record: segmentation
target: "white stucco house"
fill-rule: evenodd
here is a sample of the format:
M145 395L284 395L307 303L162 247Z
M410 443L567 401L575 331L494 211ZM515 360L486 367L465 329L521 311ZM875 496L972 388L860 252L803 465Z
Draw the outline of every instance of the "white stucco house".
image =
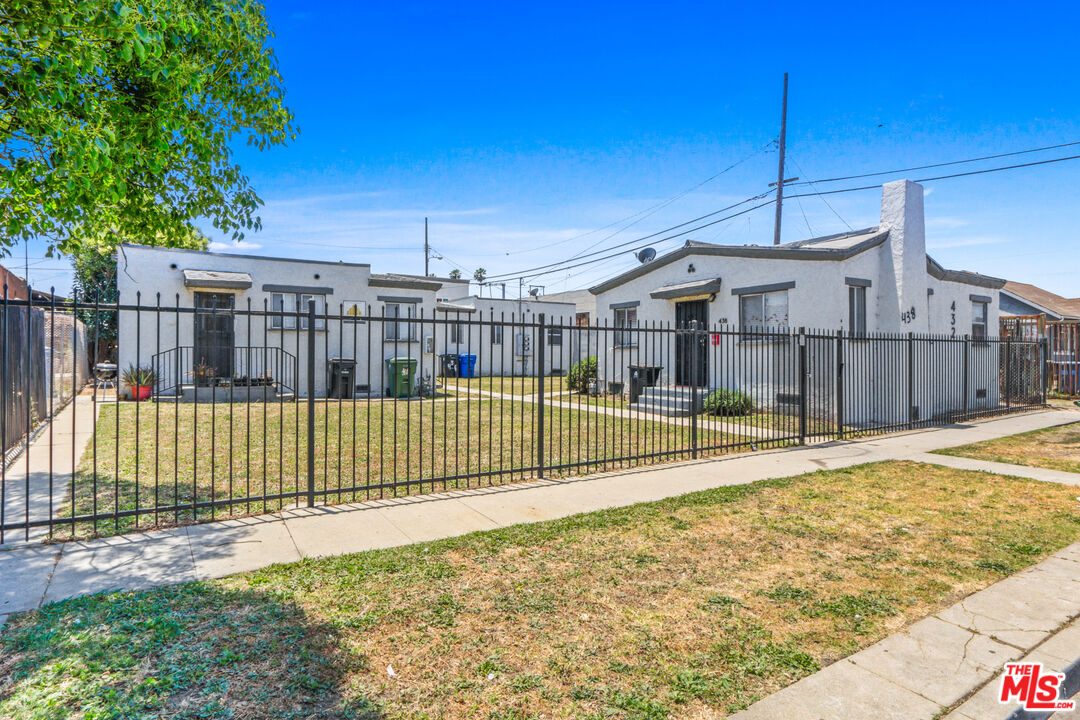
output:
M347 320L316 320L315 395L325 396L330 378L328 369L335 358L355 360L354 392L379 396L386 387L385 358L410 357L418 361L417 377L434 376L439 348L431 322L438 302L469 292L467 281L409 275L372 273L369 264L304 260L162 248L125 244L118 248L118 287L121 305L139 305L146 310L120 312L118 364L122 370L130 365L156 366L160 392L195 385L196 377L260 379L267 377L298 397L306 396L308 319L304 316L310 299L315 301L317 313L351 318ZM401 318L369 322L366 317Z
M478 355L477 373L481 375L534 375L537 370L538 353L536 324L542 314L547 328L544 334L544 369L546 374L564 374L580 353L569 329L575 323L575 304L530 298L517 299L487 298L471 295L439 303L436 309L439 316L449 322L439 326L439 345L449 353Z
M734 356L721 363L709 361L709 349L701 347L692 363L689 344L655 342L651 348L641 348L649 327L683 327L694 321L704 328L734 331L787 331L803 328L833 332L914 334L980 338L998 334L999 292L1006 281L971 272L947 270L927 255L922 186L904 180L885 184L882 189L880 223L875 227L774 246L720 245L695 241L589 288L595 299L596 320L614 330L605 333L597 363L609 380L621 381L630 376L628 364L649 363L663 366L659 384L741 388L751 350L759 367L754 374L758 383L784 384L768 373L785 362L782 348L762 352L762 338L743 337ZM995 403L994 388L970 388L971 402ZM921 413L936 413L943 409L935 399L926 398ZM991 347L977 347L975 351L985 354L990 363ZM868 376L866 383L883 382Z

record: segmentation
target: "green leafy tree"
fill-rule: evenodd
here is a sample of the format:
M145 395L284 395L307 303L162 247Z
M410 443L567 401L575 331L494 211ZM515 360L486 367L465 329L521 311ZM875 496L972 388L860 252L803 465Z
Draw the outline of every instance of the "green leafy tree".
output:
M33 237L47 238L52 251L73 252L85 238L102 237L121 227L129 238L155 238L159 245L182 245L194 217L208 217L218 229L237 238L261 225L256 213L261 201L235 161L230 145L235 139L262 149L295 138L292 113L283 105L284 87L269 41L273 36L260 3L248 0L47 0L5 0L0 3L0 249Z
M113 234L82 240L71 254L74 272L73 290L80 303L96 303L96 308L77 311L87 328L91 355L97 363L114 359L118 334L117 313L107 308L118 301L117 273L126 271L119 235ZM210 242L202 232L189 225L185 236L171 241L170 246L201 250L206 250ZM142 303L155 304L157 298L142 298ZM148 244L165 244L160 237Z
M486 269L481 267L476 270L473 275L473 279L478 283L483 283L486 278Z
M457 280L461 279L461 271L458 269L454 269L450 271L449 276L450 279Z

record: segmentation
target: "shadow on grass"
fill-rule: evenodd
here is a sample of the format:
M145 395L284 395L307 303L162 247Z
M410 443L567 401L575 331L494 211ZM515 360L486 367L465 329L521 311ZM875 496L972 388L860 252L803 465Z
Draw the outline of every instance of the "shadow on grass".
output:
M191 583L148 591L97 595L56 603L12 619L0 638L0 716L37 720L71 717L117 718L140 717L206 718L317 718L373 720L384 716L374 703L353 693L344 701L342 686L347 673L363 661L338 651L332 629L305 616L298 606L266 592L230 589L215 583Z

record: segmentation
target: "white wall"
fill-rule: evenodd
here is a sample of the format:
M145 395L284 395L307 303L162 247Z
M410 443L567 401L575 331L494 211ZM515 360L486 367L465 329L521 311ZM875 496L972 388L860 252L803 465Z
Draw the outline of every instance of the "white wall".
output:
M383 341L383 323L329 320L327 328L316 330L315 395L325 395L327 384L327 359L337 357L357 359L357 384L369 385L372 392L379 393L385 384L384 358L406 356L418 359L418 377L433 374L435 355L423 354L423 337L431 334L437 290L370 286L371 272L368 265L267 258L130 246L122 246L118 259L118 287L122 306L140 304L146 310L120 312L118 357L121 370L132 364L149 365L154 354L177 346L192 346L194 337L193 314L168 312L168 308L194 308L194 292L203 289L185 287L183 269L247 272L252 276L252 287L241 290L209 289L205 291L234 293L237 311L254 310L254 315L237 314L234 320L235 346L278 347L298 358L299 376L293 380L299 396L306 396L307 350L307 330L272 329L270 319L257 314L271 307L271 292L262 290L265 284L327 288L327 313L338 316L343 302L366 301L369 315L380 316L386 303L380 297L420 298L417 314L428 321L419 323L416 342ZM162 310L157 312L158 293Z
M476 373L483 376L512 375L518 376L535 374L538 343L535 325L541 313L545 315L545 326L561 329L562 345L552 345L551 338L556 334L549 330L545 339L545 370L547 374L564 374L574 359L574 343L578 342L571 330L574 324L575 307L571 304L532 300L471 297L451 299L452 304L473 308L475 312L439 312L439 317L461 325L461 342L454 342L450 324L439 326L438 344L451 353L477 355ZM520 354L520 341L515 337L525 333L530 339L532 350L526 355ZM501 327L502 343L493 342L499 336L494 326Z

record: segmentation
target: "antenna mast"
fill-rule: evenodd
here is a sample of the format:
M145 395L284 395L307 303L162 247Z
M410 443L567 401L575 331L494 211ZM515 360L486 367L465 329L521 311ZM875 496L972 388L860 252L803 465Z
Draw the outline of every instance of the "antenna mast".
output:
M776 184L777 190L774 231L774 245L781 245L781 230L784 176L784 168L786 141L786 126L788 83L788 73L784 73L781 127L779 139L779 158L778 179Z
M430 248L428 238L428 218L425 216L425 226L424 249L425 258L424 259L424 276L429 277L429 264Z

